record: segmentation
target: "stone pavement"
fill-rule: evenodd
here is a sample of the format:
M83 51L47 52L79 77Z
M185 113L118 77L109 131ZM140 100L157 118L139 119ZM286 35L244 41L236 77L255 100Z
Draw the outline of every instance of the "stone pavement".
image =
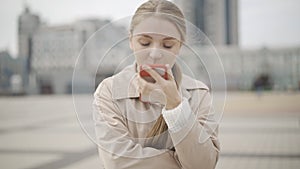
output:
M97 155L96 145L88 138L81 128L77 120L73 107L72 96L34 96L26 97L0 97L0 169L81 169L102 168ZM221 122L219 135L222 148L221 155L217 167L219 169L263 169L270 168L275 169L279 168L292 169L296 169L300 168L300 108L299 111L285 112L251 113L242 113L234 112L225 113ZM77 96L78 103L90 104L88 96ZM236 94L235 97L227 99L238 99ZM226 110L232 110L229 105ZM81 108L78 108L79 111L85 111Z

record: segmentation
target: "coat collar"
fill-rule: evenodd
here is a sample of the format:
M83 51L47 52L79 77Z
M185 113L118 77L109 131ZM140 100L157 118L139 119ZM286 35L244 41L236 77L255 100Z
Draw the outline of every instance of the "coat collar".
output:
M114 100L130 98L139 98L138 86L137 81L138 74L137 73L137 64L135 63L131 65L130 65L125 68L120 72L117 74L113 76L112 93L112 97ZM181 89L182 95L188 99L191 97L189 90L198 89L200 89L209 90L207 86L202 82L194 79L188 76L183 74L182 76Z

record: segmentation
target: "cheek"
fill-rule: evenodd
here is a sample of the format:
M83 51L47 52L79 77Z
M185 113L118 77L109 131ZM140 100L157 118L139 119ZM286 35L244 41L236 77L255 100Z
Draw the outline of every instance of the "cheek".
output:
M180 48L173 48L173 49L166 52L165 52L164 56L167 56L165 58L169 60L170 61L174 61L175 63L176 58L179 54Z
M168 64L172 67L174 64L176 60L177 55L176 55L173 53L169 53L165 55L164 59L163 63L164 61L164 64Z
M149 52L146 50L140 49L136 49L134 50L133 50L135 58L136 61L138 65L147 64L147 60L149 60Z
M145 58L146 55L141 46L137 44L137 43L133 38L130 44L130 46L131 48L136 61L139 65L143 64L142 62Z
M181 46L182 45L178 44L175 46L174 47L172 50L172 52L174 55L178 55L180 51L181 47Z

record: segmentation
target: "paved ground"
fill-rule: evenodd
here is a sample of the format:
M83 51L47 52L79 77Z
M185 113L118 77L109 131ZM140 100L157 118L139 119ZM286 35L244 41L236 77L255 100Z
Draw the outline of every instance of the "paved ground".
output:
M73 107L72 96L35 96L33 97L0 97L0 168L7 169L81 169L102 168L98 158L95 144L88 138L81 128L77 120ZM221 122L219 135L222 146L222 152L217 167L219 169L254 169L278 168L295 169L300 168L300 103L300 94L282 94L278 93L266 94L259 97L257 95L249 93L229 93L227 99L226 111ZM80 119L88 119L89 114L85 115L83 113L91 111L85 108L86 105L90 104L91 98L87 96L76 96L75 100ZM87 131L91 130L88 120L82 124L87 127Z

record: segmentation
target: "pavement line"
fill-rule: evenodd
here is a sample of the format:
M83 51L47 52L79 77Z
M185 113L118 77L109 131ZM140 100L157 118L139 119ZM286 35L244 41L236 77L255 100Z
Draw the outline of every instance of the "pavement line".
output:
M84 151L72 153L73 154L66 154L62 156L63 157L57 160L36 166L29 168L25 168L28 169L57 169L69 166L70 165L83 160L91 157L94 156L98 155L96 147L92 147ZM100 165L99 168L101 167Z
M266 133L270 134L277 133L289 133L300 134L300 128L295 127L293 128L278 128L280 127L274 128L263 128L247 127L249 128L243 127L235 127L237 128L229 127L224 127L219 129L219 133L223 134L224 133L241 133L245 134L252 133Z
M297 158L295 159L299 158L300 160L300 153L292 154L280 154L276 153L278 154L272 153L258 153L260 154L256 153L221 153L220 155L221 159L222 157L225 158Z
M67 151L53 150L30 150L22 149L24 150L8 149L0 149L0 154L52 154L67 155L71 155L75 153L71 151Z
M36 130L44 128L48 128L52 126L47 126L47 124L55 125L56 124L60 124L64 122L68 119L70 119L70 117L54 117L56 118L42 120L33 124L30 124L22 126L12 127L4 129L0 129L0 134L12 133L14 132L27 131Z

